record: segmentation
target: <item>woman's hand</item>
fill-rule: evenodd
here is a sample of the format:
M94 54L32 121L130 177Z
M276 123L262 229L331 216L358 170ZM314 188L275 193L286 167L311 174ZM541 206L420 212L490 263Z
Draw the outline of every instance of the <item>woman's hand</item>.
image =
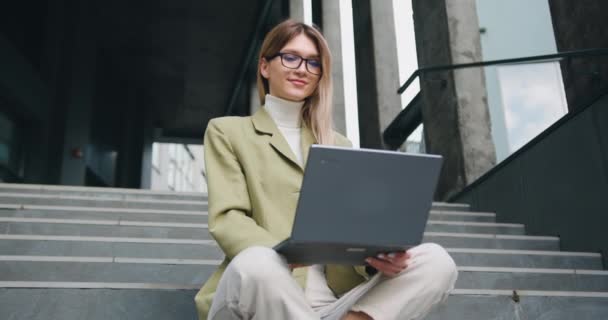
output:
M308 265L302 264L288 264L288 265L290 269L291 270L302 267L306 267Z
M370 257L365 260L369 265L373 267L386 276L391 277L395 277L400 273L407 268L410 259L410 255L407 251L403 252L395 252L387 254L380 254L376 257Z

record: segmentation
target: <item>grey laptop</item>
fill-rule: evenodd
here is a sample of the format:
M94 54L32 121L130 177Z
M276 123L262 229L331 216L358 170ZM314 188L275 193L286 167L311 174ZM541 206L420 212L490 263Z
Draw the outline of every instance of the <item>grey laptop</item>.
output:
M377 150L344 148L313 145L309 153L292 231L291 237L275 246L275 250L286 257L288 263L309 264L338 264L359 265L364 264L364 258L381 253L404 250L421 243L432 201L442 162L441 156L416 154Z

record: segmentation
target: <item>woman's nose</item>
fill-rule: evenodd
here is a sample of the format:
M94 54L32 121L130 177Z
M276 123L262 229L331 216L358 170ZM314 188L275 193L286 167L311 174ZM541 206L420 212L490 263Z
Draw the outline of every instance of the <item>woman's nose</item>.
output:
M298 68L294 70L297 72L302 74L306 74L307 70L306 69L306 61L302 61L302 62Z

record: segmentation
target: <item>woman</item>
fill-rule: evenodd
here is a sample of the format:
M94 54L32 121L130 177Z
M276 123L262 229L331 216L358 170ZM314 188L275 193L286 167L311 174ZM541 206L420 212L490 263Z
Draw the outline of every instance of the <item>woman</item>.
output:
M351 146L347 139L332 130L331 111L332 84L330 50L321 33L312 27L288 19L270 31L263 42L260 53L257 80L260 102L264 106L251 117L224 117L209 121L204 143L209 193L209 230L227 257L202 288L195 298L200 319L376 319L417 319L427 314L431 307L444 299L453 287L457 274L454 263L444 249L434 244L424 244L409 250L366 259L368 266L308 266L290 265L271 248L290 235L308 150L312 143L345 146Z

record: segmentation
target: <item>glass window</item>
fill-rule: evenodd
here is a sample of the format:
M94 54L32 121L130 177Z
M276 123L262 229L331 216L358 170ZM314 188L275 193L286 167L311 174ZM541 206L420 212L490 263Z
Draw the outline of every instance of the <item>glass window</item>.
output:
M180 144L177 149L176 162L176 164L178 168L179 171L183 165L183 148Z
M173 189L175 184L175 166L173 162L169 162L167 172L167 183L169 187Z
M176 143L154 143L152 153L152 169L158 177L162 177L161 179L166 180L166 183L155 184L155 188L159 190L168 190L185 192L205 190L199 184L205 185L204 178L200 179L197 175L202 175L201 168L204 166L202 157L197 159L191 152L202 153L202 146L198 145L188 145Z
M182 167L185 167L187 162L188 162L189 158L189 154L188 153L185 145L181 145L181 149L182 155L181 159L182 163L181 162Z
M559 63L555 62L506 66L497 67L505 121L509 154L517 150L554 123L568 112Z
M423 124L420 124L410 135L402 146L401 148L404 152L413 153L425 153L424 138L423 136L424 128Z
M168 149L168 153L170 161L173 160L175 160L176 156L176 145L174 144L169 144Z
M160 150L159 150L161 146L159 143L153 143L152 152L152 165L157 169L161 168L160 167Z
M184 170L185 177L187 182L190 182L191 180L191 162L189 161L187 161Z

